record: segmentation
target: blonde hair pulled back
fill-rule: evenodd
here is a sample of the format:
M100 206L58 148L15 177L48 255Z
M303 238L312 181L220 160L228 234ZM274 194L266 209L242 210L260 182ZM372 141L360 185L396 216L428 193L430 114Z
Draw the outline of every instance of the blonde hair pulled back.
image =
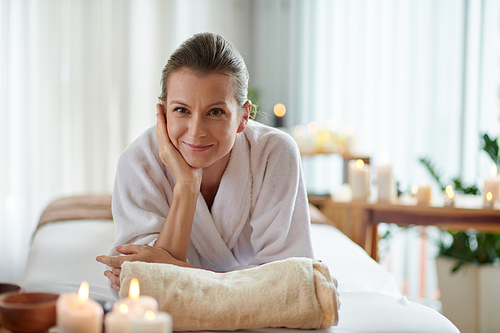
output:
M243 58L233 45L223 37L215 33L197 33L182 43L173 53L167 63L162 72L161 83L161 94L158 99L162 102L166 100L168 92L167 89L170 74L181 69L188 69L203 74L207 74L218 73L230 76L234 81L234 89L236 99L241 107L247 102L249 75Z

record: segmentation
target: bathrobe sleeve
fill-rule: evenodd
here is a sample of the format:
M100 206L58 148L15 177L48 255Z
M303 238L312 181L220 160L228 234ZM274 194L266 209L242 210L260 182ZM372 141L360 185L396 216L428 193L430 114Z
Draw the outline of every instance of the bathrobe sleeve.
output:
M112 209L115 226L115 241L108 255L118 255L115 249L115 245L129 244L154 245L167 215L172 198L175 181L173 177L161 161L157 153L158 149L155 133L155 126L145 132L122 153L118 163L112 201Z
M256 265L292 257L304 257L313 258L313 254L310 229L310 220L306 190L302 171L300 154L297 146L293 138L284 132L273 129L258 137L252 137L258 131L250 131L251 161L253 173L252 209L250 222L252 229L251 242L255 255L249 264Z

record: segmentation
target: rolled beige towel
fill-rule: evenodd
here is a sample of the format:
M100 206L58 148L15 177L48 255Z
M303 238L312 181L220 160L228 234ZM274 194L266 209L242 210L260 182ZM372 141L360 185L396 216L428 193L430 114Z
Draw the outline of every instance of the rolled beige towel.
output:
M186 268L165 264L137 262L126 262L122 265L121 280L121 298L127 297L131 279L135 277L139 280L141 295L148 295L157 299L160 310L170 313L173 318L173 327L174 331L225 330L254 329L268 327L281 327L307 329L320 329L338 324L338 309L340 304L336 280L330 276L327 266L319 261L305 258L291 258L285 260L277 261L252 268L224 273L216 273L200 269Z

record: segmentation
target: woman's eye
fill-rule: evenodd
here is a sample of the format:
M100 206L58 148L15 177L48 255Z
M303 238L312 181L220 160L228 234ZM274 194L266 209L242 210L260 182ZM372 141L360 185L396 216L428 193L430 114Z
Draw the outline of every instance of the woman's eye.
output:
M214 116L218 116L224 114L225 112L224 110L220 109L213 109L211 110L210 111L210 115Z
M175 112L182 113L186 113L187 111L187 109L182 107L178 107L174 109Z

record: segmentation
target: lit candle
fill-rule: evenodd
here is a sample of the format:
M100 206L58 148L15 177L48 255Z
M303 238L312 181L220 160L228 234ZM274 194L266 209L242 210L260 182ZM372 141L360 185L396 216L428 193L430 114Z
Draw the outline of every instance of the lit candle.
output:
M491 168L491 177L484 180L483 195L484 200L486 203L486 193L491 192L492 197L490 201L491 201L492 205L499 201L500 193L500 178L498 178L497 172L497 168L496 164L493 164Z
M383 202L391 202L396 198L397 194L396 184L393 172L393 168L392 165L385 165L376 167L377 174L378 196L378 201Z
M156 312L149 310L144 313L144 316L136 317L131 319L131 333L168 333L172 332L172 318L168 313L164 312Z
M133 277L130 283L128 298L123 299L115 303L112 310L114 312L118 312L121 305L124 304L128 307L129 313L133 316L142 316L146 310L157 311L158 309L158 303L154 297L148 296L140 296L140 288L138 280Z
M361 159L349 161L348 166L348 181L350 186L352 190L353 200L360 201L366 201L370 193L369 182L369 168Z
M428 205L431 203L432 195L431 187L427 185L425 180L419 188L416 194L417 200L417 204L420 205Z
M274 106L273 110L276 117L275 123L275 127L284 127L284 117L286 113L286 108L284 104L280 103L279 103Z
M314 151L318 153L333 153L335 149L334 144L333 136L332 133L327 130L318 130L314 138Z
M129 307L125 304L122 303L112 311L107 314L105 318L105 333L130 333L129 311Z
M446 191L445 198L445 205L448 206L454 206L454 193L453 189L451 185L448 185L446 188L445 193Z
M89 298L89 286L87 282L83 281L79 289L78 293L64 293L58 298L56 306L57 308L57 325L61 333L102 333L102 324L104 311L99 303Z
M492 202L493 196L491 192L487 192L485 196L484 205L485 208L493 208L493 200Z
M411 189L412 196L416 196L416 195L418 192L418 185L414 184Z

